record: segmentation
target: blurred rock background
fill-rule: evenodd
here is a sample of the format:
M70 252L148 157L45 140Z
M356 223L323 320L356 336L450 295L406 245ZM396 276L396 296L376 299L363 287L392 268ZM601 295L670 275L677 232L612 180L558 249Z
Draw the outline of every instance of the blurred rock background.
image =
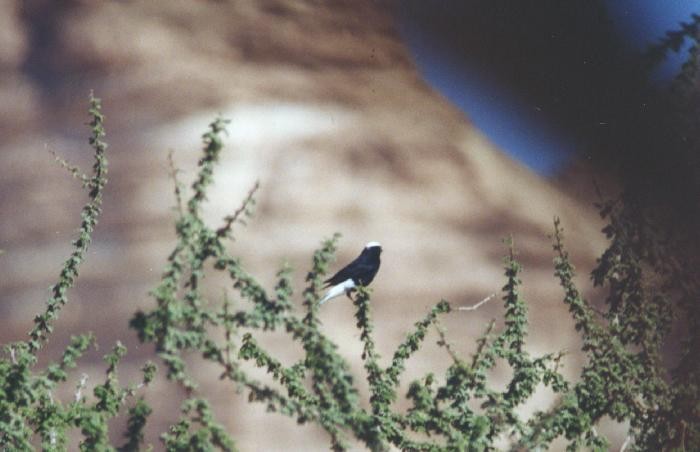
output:
M315 246L336 231L343 233L336 269L354 257L368 240L380 241L384 248L382 267L372 289L379 349L387 357L414 322L442 297L457 305L475 303L503 286L501 258L506 249L501 240L512 233L523 265L524 294L530 305L530 349L539 353L578 349L578 341L552 275L550 234L553 215L561 216L581 284L588 288L587 274L605 246L585 164L575 163L557 179L545 179L507 157L470 124L470 120L422 80L398 32L392 2L363 0L299 1L268 0L167 2L7 1L0 3L0 200L0 305L2 342L24 338L41 308L74 236L85 196L78 183L55 163L51 151L86 169L91 163L85 112L90 89L104 101L110 164L104 211L80 279L56 326L46 355L55 356L74 332L95 331L101 348L83 359L94 383L103 369L100 358L118 338L130 348L121 379L135 378L144 360L153 356L151 347L140 346L127 324L134 311L152 306L147 291L154 286L174 241L173 185L168 175L167 154L172 150L185 182L192 181L205 127L219 113L233 120L206 213L214 224L236 208L256 179L261 182L256 216L245 229L239 228L231 249L261 281L271 286L276 271L285 260L296 268L297 294ZM241 450L325 450L328 443L323 431L265 411L217 380L218 371L193 360L192 365L215 404L216 415L236 437ZM322 308L324 328L352 363L361 382L360 345L350 302L341 298ZM452 313L444 324L460 352L468 353L489 319L503 315L496 299L474 312ZM157 435L176 419L182 391L161 379L146 398L156 407L146 439L160 449ZM409 366L409 374L443 368L448 361L430 340ZM546 407L550 401L545 390L526 410ZM574 376L580 364L574 352L567 357L566 369ZM284 338L271 336L270 343L284 353Z

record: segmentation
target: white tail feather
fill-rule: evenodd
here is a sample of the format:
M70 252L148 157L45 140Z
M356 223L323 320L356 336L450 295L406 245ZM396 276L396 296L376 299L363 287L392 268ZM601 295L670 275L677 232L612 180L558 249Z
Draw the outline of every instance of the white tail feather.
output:
M324 303L331 299L344 294L349 290L355 287L355 283L351 279L347 279L347 280L332 287L328 291L324 297L319 301L319 305Z

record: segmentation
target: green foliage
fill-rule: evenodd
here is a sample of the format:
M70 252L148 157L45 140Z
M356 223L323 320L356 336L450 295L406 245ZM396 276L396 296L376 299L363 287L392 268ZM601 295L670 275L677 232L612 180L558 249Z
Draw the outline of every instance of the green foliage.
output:
M170 428L169 432L162 435L162 439L167 449L173 451L209 451L217 449L230 451L235 450L234 442L220 425L215 422L208 401L201 399L189 399L183 402L182 413L186 417Z
M406 336L386 364L376 350L369 289L360 288L354 296L355 316L363 348L361 355L370 392L368 409L362 403L347 361L337 353L337 347L323 334L318 317L318 293L340 236L324 241L313 257L302 296L304 313L296 313L292 299L291 268L280 268L274 293L269 294L227 250L223 240L233 238L232 226L251 210L256 184L236 213L226 218L217 230L206 225L199 214L213 175L212 165L220 151L223 120L217 119L204 137L204 153L186 210L180 207L176 230L178 240L170 256L161 282L153 293L157 304L151 312L139 312L131 322L142 341L153 342L168 369L168 377L179 382L192 394L198 386L188 371L182 353L194 350L222 367L221 377L248 391L250 401L264 403L269 410L293 417L300 423L315 422L327 431L332 449L346 450L353 439L376 451L393 447L408 450L492 450L504 438L515 447L528 450L546 448L559 436L569 441L569 449L607 450L609 444L594 428L603 417L630 422L634 445L667 444L672 435L667 423L673 395L660 362L660 348L670 326L670 313L661 293L656 293L649 304L643 290L645 275L630 249L630 238L622 235L630 226L613 218L606 231L612 242L593 275L594 283L610 287L609 311L600 317L581 295L574 282L575 273L563 244L563 234L558 218L554 230L555 271L582 342L587 362L578 381L567 381L560 372L562 353L556 352L534 357L527 351L527 306L521 295L520 269L511 243L505 262L506 283L503 289L506 329L494 335L492 323L478 342L478 349L470 361L459 357L452 349L439 322L440 316L450 312L450 304L441 300ZM443 378L430 373L410 383L406 399L412 404L404 413L395 407L406 361L419 351L431 326L437 327L441 345L453 361ZM305 354L297 362L287 365L257 341L260 331L284 332ZM209 260L215 270L226 273L239 304L235 305L227 292L220 300L206 300L201 289L204 265ZM542 386L548 387L558 396L555 405L524 420L517 411ZM499 361L513 369L505 391L490 387L490 374ZM248 361L267 371L275 386L252 377L243 363ZM213 420L200 415L201 429L212 430ZM178 432L192 429L187 420L174 427ZM176 181L176 194L179 200L182 186ZM190 436L175 435L186 444ZM624 278L625 284L619 284L611 278ZM610 215L610 207L603 207L603 214Z
M627 203L605 202L600 205L610 243L592 274L593 283L608 289L607 308L602 312L589 305L574 282L575 272L564 245L561 223L555 218L553 235L554 273L581 339L584 365L579 378L569 382L560 371L563 353L556 350L537 356L528 351L528 308L521 291L520 265L511 239L504 262L504 329L497 331L492 320L476 343L476 351L469 359L456 354L439 320L453 311L448 301L440 301L407 333L388 360L378 354L369 288L359 287L353 298L365 375L354 375L345 357L323 331L318 315L319 292L340 238L338 234L323 242L313 255L299 307L295 305L291 267L281 266L273 290L263 287L228 250L227 241L234 239L234 227L251 215L258 184L253 187L239 208L214 229L203 220L202 211L220 154L227 121L217 118L203 136L204 151L189 198L171 163L177 203L176 240L159 283L151 293L155 305L134 315L130 323L142 342L153 344L169 379L183 386L186 396L179 419L160 438L167 450L235 450L235 442L213 413L187 363L195 354L219 367L222 383L247 393L249 402L263 403L267 409L325 429L332 450L346 450L357 442L372 450L490 450L507 445L514 450L544 450L563 437L569 450L608 450L609 442L595 430L602 418L629 423L629 445L636 450L690 449L700 446L698 412L698 366L693 354L698 330L689 335L678 366L670 371L661 363L662 349L678 305L690 313L692 288L676 283L683 280L650 229L630 215ZM120 386L116 369L127 350L119 341L105 357L106 375L89 396L84 396L88 375L79 377L72 400L58 400L57 386L68 382L78 361L96 340L91 334L75 335L59 359L37 370L37 354L52 332L52 324L67 301L99 217L106 176L104 132L99 100L91 98L92 138L96 161L90 177L61 160L61 164L82 181L89 194L75 246L51 291L45 312L37 317L27 340L5 345L0 364L0 448L26 451L38 446L51 450L66 450L69 430L80 432L80 450L138 450L143 444L145 426L153 410L136 392L154 379L155 365L146 363L141 384ZM431 372L406 382L406 362L418 353L433 329L450 363L443 376ZM262 334L275 331L301 352L300 359L290 363L263 345ZM543 386L555 394L553 405L525 418L520 409ZM122 446L112 446L108 421L119 415L132 397ZM204 282L210 272L223 273L229 285L214 298ZM512 371L505 386L496 387L489 381L499 363ZM367 380L370 400L363 402L355 379ZM252 366L265 370L267 379L255 378ZM671 301L670 293L683 294L677 304ZM697 317L687 317L693 328L700 325ZM409 387L405 395L399 393L403 382Z
M82 436L80 450L92 451L115 450L110 444L108 421L116 416L129 398L134 396L139 387L150 382L153 378L155 367L151 362L144 365L144 381L139 385L120 386L116 375L118 363L127 351L119 342L104 358L107 368L104 382L95 386L91 399L82 395L89 377L84 373L78 383L72 400L59 400L57 393L60 385L68 381L69 374L83 355L96 341L92 334L74 335L58 361L48 363L45 369L36 369L37 353L46 342L53 330L53 322L68 299L67 292L75 283L80 265L84 259L101 211L102 194L107 180L106 143L102 141L104 131L100 100L90 96L91 131L90 144L94 151L95 159L91 176L80 176L89 198L82 210L82 221L77 238L73 243L73 251L63 265L58 281L51 289L45 312L37 316L28 340L4 345L0 365L0 450L33 450L37 445L46 450L66 450L67 431L78 428ZM149 411L141 400L132 408L128 420L128 451L137 448L142 438L141 430ZM75 175L80 171L61 161Z
M102 198L102 193L107 180L107 161L105 156L107 145L102 139L105 134L103 125L104 117L101 112L101 104L100 100L91 96L89 113L92 119L90 123L92 134L88 141L95 151L95 160L92 177L82 176L83 185L89 192L89 200L83 208L81 215L82 221L77 239L73 242L74 250L65 262L61 271L58 283L51 288L51 296L47 302L45 312L35 317L35 327L30 333L31 340L27 343L31 351L35 352L41 347L42 343L53 330L52 321L56 319L60 310L67 302L67 292L73 285L78 275L78 269L83 260L91 240L91 236L101 212ZM71 168L71 173L76 174L78 170Z

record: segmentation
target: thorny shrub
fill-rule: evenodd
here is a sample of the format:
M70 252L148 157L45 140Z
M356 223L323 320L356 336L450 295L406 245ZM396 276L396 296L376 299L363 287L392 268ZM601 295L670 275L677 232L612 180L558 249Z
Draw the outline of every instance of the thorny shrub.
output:
M577 381L567 381L560 372L560 351L534 357L527 349L527 305L521 294L520 266L510 243L504 263L506 281L501 293L505 311L505 329L495 333L493 322L486 327L471 358L456 355L439 320L453 309L447 301L439 301L408 333L388 361L376 352L369 289L359 288L353 299L362 348L365 376L352 375L346 358L320 328L317 303L322 282L335 251L339 235L324 241L314 254L301 297L303 309L296 307L289 267L280 268L273 290L263 287L226 248L235 226L251 214L257 183L236 212L225 218L221 226L213 229L202 220L201 209L221 152L226 120L216 119L204 135L204 150L189 198L184 202L185 187L175 178L177 204L176 241L157 287L151 292L156 305L136 313L130 323L142 342L153 344L170 380L180 383L187 392L180 419L160 436L167 450L235 450L235 441L214 418L209 403L198 394L197 383L189 372L183 354L195 352L220 367L222 379L247 392L249 400L305 423L316 423L326 431L333 450L345 450L353 439L373 450L491 450L506 437L514 451L545 449L557 438L565 438L569 449L608 450L609 442L595 430L603 417L630 423L626 447L642 450L696 449L700 447L696 369L692 356L699 329L690 330L679 367L669 370L661 364L661 348L671 327L675 306L666 294L686 288L647 284L650 273L669 274L662 261L645 252L651 241L617 201L600 203L610 244L592 274L594 284L610 289L605 313L591 307L574 283L574 270L564 246L561 222L555 218L553 235L554 271L581 340L586 362ZM62 161L88 192L78 236L42 313L38 314L27 339L6 344L0 364L0 447L9 450L66 450L69 432L79 430L81 450L137 450L142 447L144 428L152 408L137 394L154 378L155 364L144 363L142 383L121 386L115 371L126 350L119 342L105 357L107 375L90 396L83 393L87 376L69 384L68 373L95 340L91 333L74 336L61 357L38 369L37 355L53 332L53 322L67 301L100 214L107 171L106 147L99 100L91 96L90 108L94 165L90 176ZM402 411L395 407L406 361L419 351L430 328L436 328L451 364L443 375L429 373L411 382L406 397L410 408ZM304 356L289 366L258 342L260 332L278 331L300 346ZM206 299L201 289L207 263L227 276L236 297L224 293L219 300ZM523 419L516 410L543 384L556 394L556 401L550 408ZM110 444L109 421L126 409L127 427L122 446ZM499 361L511 367L513 375L503 391L490 386L489 374ZM266 383L250 375L246 361L266 370L274 384ZM362 404L355 380L366 377L370 391L369 405ZM75 385L74 397L61 401L55 392L62 383Z

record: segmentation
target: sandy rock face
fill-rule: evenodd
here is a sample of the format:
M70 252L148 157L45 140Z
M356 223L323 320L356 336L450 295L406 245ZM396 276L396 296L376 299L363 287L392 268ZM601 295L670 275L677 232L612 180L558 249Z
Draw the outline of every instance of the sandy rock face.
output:
M232 121L206 214L214 225L234 210L256 179L261 183L257 215L230 247L266 285L284 260L292 262L300 283L316 245L337 230L343 234L336 269L359 253L370 239L383 244L382 267L374 283L374 307L381 353L388 356L414 322L443 297L457 304L471 304L502 287L502 238L512 233L524 264L525 297L531 302L531 348L538 351L576 350L577 343L552 273L548 235L553 215L560 215L570 239L570 251L585 273L604 246L596 213L585 199L573 198L495 150L455 108L422 81L397 33L388 3L370 1L112 2L8 2L0 31L0 57L2 109L0 128L15 132L0 141L0 248L6 251L0 259L0 309L9 327L1 332L3 341L22 338L43 303L73 236L84 196L77 184L53 162L49 149L85 167L90 164L84 113L90 88L103 98L107 119L110 171L103 216L79 283L61 316L51 347L58 352L71 332L95 330L103 351L119 337L130 346L127 375L133 375L152 349L138 345L126 323L136 309L152 306L146 291L154 286L173 243L173 195L165 158L171 148L186 181L191 181L206 125L220 113ZM261 406L250 407L230 388L218 382L218 370L195 365L205 393L214 396L216 413L235 435L242 450L273 450L284 440L285 450L327 449L325 434L315 427L297 427L293 420L266 414ZM322 321L361 379L360 346L349 301L340 298L323 307ZM467 354L489 318L502 316L497 300L476 312L455 314L445 321L451 335ZM175 420L181 394L177 388L161 381L149 398L157 408L147 440L159 446L156 434ZM428 352L409 364L413 373L446 363L439 353ZM93 355L95 373L101 372L98 352ZM273 347L285 341L271 338Z

